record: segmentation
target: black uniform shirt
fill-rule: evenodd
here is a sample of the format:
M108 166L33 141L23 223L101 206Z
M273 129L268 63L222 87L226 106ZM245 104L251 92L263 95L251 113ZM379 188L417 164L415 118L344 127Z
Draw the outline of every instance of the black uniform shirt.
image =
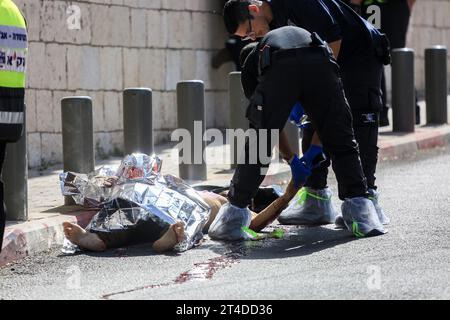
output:
M292 26L287 26L273 30L266 34L252 52L248 56L243 67L242 76L242 83L245 95L250 99L258 84L258 75L259 53L260 49L265 47L266 45L270 47L270 51L273 52L282 49L288 49L305 47L309 46L312 41L311 37L311 33L304 29Z
M340 27L322 0L267 0L272 9L274 19L271 24L271 28L273 29L289 25L295 25L311 32L317 32L321 37L321 38L329 43L342 39L342 33Z
M267 0L272 9L274 15L274 19L271 24L271 28L278 28L285 25L294 24L311 32L317 32L321 38L329 43L339 40L342 40L341 50L339 56L339 62L343 63L347 61L351 62L355 54L360 54L372 50L373 43L372 38L379 35L378 31L344 3L339 0Z

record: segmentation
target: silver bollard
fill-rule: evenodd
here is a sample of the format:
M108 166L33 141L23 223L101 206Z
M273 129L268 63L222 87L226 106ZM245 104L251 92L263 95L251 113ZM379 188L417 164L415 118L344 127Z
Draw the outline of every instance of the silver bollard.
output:
M231 72L229 75L229 92L230 114L230 129L241 129L245 131L249 130L249 122L245 115L247 106L249 102L245 95L242 87L241 78L241 72ZM232 150L230 148L231 156L231 169L235 169L237 167L239 156L243 150L239 150L238 140L235 136L232 141L230 141Z
M415 98L414 75L414 50L407 48L402 48L392 50L392 100L393 122L393 131L398 132L414 132L415 128Z
M425 70L426 90L425 88L426 96L426 110L427 124L446 124L448 120L447 111L447 48L444 46L434 46L425 50Z
M207 168L203 155L206 148L206 143L203 138L206 129L204 91L204 82L196 80L182 81L177 84L177 98L178 120L178 128L187 130L190 134L190 150L184 150L190 152L190 159L186 159L188 163L180 163L179 168L179 174L181 179L193 181L202 181L207 180ZM180 150L180 158L182 155L182 150Z
M153 137L152 108L152 90L147 88L127 88L123 94L123 109L124 137L124 151L126 155L137 152L149 155L153 154L154 150Z
M63 169L66 173L68 171L86 174L94 171L95 167L94 147L93 128L93 124L92 101L90 97L66 97L61 100L62 139L63 137ZM75 201L70 197L65 197L65 205L73 205Z
M7 220L14 221L26 221L28 218L28 188L27 184L28 176L27 140L26 123L26 117L24 117L24 125L23 134L20 140L15 143L7 143L6 154L2 175L4 182L4 200Z

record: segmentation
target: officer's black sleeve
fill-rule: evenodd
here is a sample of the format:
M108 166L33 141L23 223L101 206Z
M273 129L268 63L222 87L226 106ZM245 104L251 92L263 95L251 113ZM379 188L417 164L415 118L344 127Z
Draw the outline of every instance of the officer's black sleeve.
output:
M297 26L305 29L311 32L316 32L324 40L328 43L331 43L342 39L341 29L338 23L322 0L299 0L297 1L292 1L291 14L293 17Z

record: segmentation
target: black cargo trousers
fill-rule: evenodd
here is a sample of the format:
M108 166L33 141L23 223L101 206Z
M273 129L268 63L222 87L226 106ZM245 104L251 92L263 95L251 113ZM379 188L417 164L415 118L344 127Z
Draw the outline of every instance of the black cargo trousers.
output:
M6 215L4 203L4 184L2 180L2 173L6 155L7 144L8 142L13 143L19 140L25 130L22 124L10 123L4 120L0 122L0 254L1 252L6 222ZM17 112L25 112L24 108L24 89L12 88L2 88L0 90L0 112L6 113Z
M353 127L356 140L359 146L360 155L365 177L367 178L367 184L369 189L376 189L375 176L378 159L378 150L379 117L383 106L381 86L381 82L383 71L383 62L373 53L367 52L358 55L358 57L347 63L341 65L341 73L346 96L352 112L353 120ZM328 160L315 170L308 180L306 186L315 189L322 189L327 187L327 178L330 161ZM314 131L314 128L303 130L302 148L305 153L309 148ZM326 153L329 151L325 149Z
M259 83L251 100L247 114L251 124L255 128L282 130L296 101L301 102L320 138L324 147L330 154L338 182L339 194L340 199L367 196L367 183L363 171L357 145L352 127L352 116L345 96L338 66L327 47L321 46L279 51L273 54L271 65L266 69L262 71ZM255 164L248 163L250 152L258 151L261 135L257 133L258 139L258 144L247 142L245 146L245 164L238 164L231 185L229 195L230 203L241 208L248 206L257 191L265 176L261 169L268 166L263 164L259 161ZM268 139L266 148L270 157L274 145L279 142Z
M4 234L6 221L6 213L4 209L4 186L1 175L2 175L2 170L6 154L6 148L7 144L4 142L0 141L0 252L1 254Z

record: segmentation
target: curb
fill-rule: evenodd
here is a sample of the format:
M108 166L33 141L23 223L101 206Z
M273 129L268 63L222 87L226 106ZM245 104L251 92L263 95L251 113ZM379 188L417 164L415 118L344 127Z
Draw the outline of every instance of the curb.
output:
M443 147L450 144L450 126L446 125L441 126L429 126L416 129L416 132L402 135L390 133L386 134L381 134L382 137L387 137L391 136L396 138L396 142L392 143L388 141L380 141L380 148L379 157L383 160L399 158L416 153L421 150L432 149L438 147Z
M48 250L57 245L61 245L63 241L63 236L62 223L67 222L76 223L83 227L87 226L92 217L98 212L96 211L87 211L80 207L74 206L71 215L62 215L49 218L11 225L6 228L2 252L0 255L0 267L19 260L36 253ZM401 158L405 156L416 153L420 150L431 149L438 147L443 147L450 144L450 125L443 125L441 126L429 126L417 128L415 133L402 134L400 133L381 133L379 159L384 160ZM286 165L282 165L269 172L262 184L263 186L287 184L291 177L291 173L289 169ZM224 185L230 182L230 179L224 179L205 182L206 184ZM390 136L395 142L388 141ZM78 207L81 211L76 211Z
M53 246L62 244L64 237L62 226L62 222L69 222L78 224L85 228L97 211L78 211L71 216L65 215L59 216L12 225L6 228L3 244L3 248L0 257L0 267L4 266L12 262L17 261L33 254L51 249Z

